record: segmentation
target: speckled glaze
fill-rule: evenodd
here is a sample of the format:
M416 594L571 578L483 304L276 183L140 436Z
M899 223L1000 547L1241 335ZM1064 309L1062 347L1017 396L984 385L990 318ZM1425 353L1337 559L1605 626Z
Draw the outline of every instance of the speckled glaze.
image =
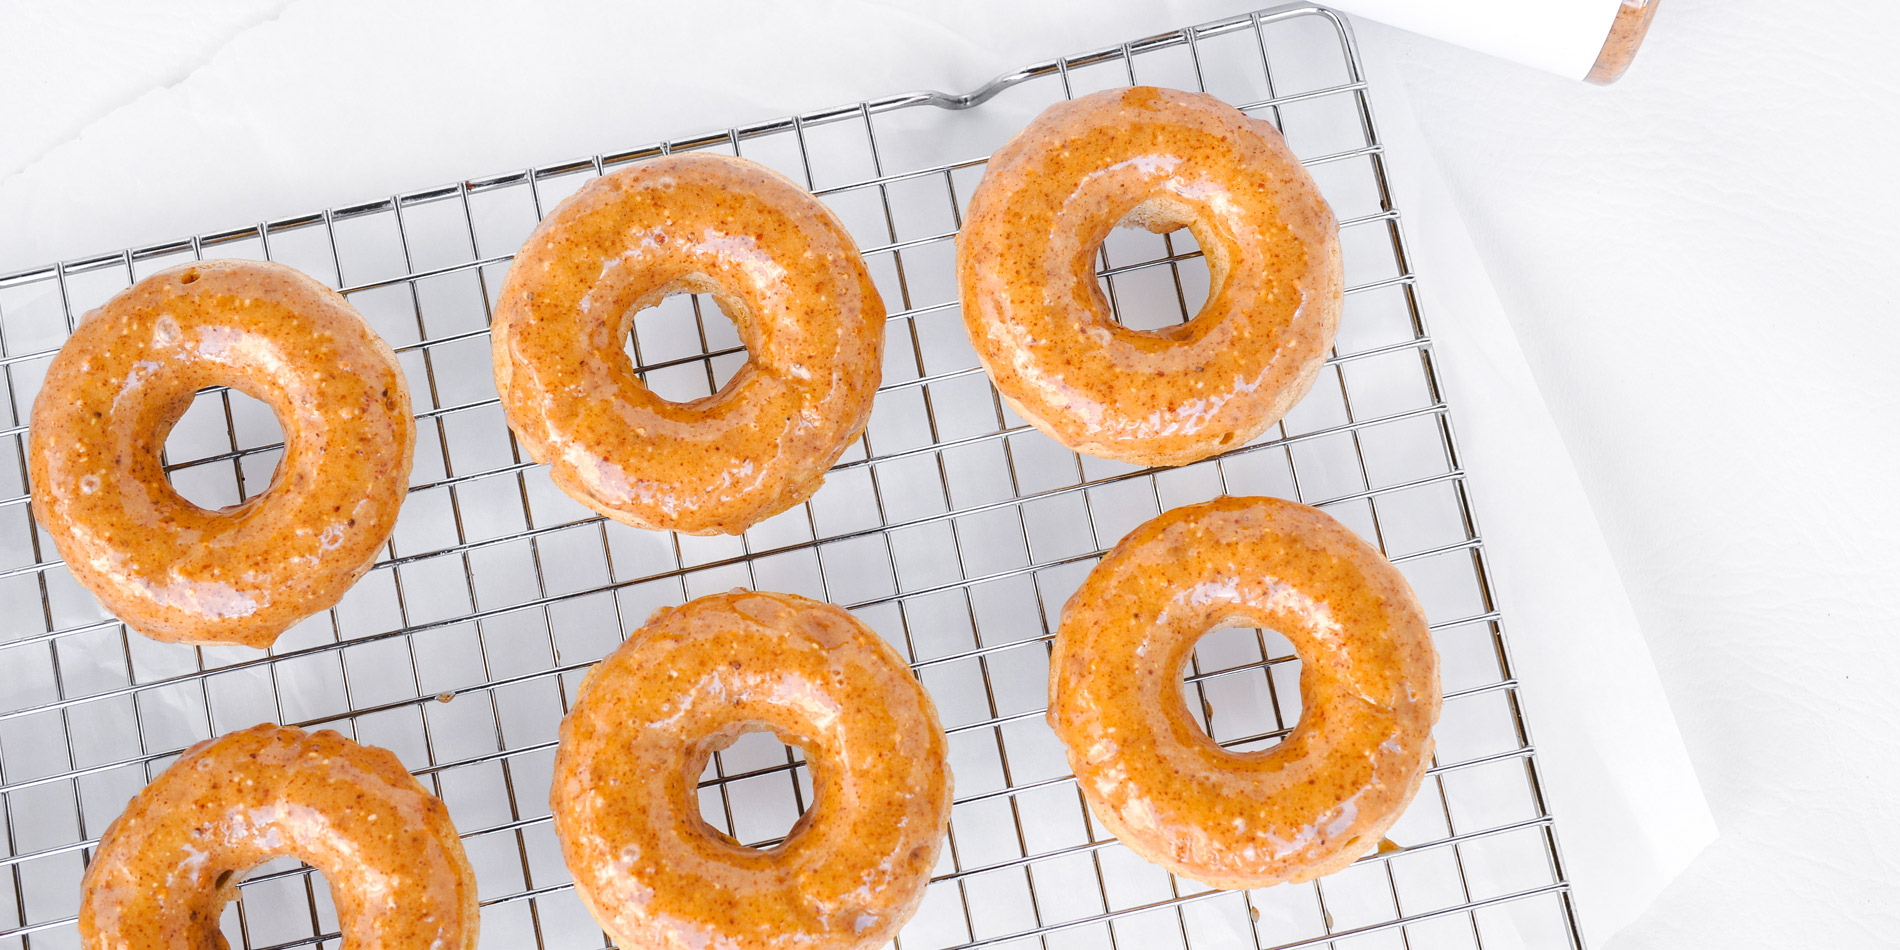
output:
M374 561L395 524L410 469L415 431L405 379L393 353L341 296L292 268L266 263L220 259L155 272L86 316L50 365L31 417L30 471L33 513L55 542L72 575L132 628L156 640L268 647L281 632L311 613L332 607ZM285 431L285 448L269 489L242 504L214 511L197 507L171 488L159 459L166 437L201 387L226 385L268 403Z
M1132 850L1172 872L1221 888L1255 888L1333 873L1373 850L1423 782L1433 747L1431 732L1441 706L1436 654L1422 612L1403 576L1372 547L1318 509L1270 498L1223 497L1167 512L1134 530L1101 561L1065 606L1051 661L1051 721L1094 814ZM1222 626L1265 626L1286 635L1300 658L1302 715L1294 730L1272 749L1237 754L1219 747L1194 722L1179 691L1183 665L1200 636Z
M194 746L141 792L104 834L83 880L78 927L84 946L97 950L227 950L219 925L220 912L248 870L275 856L294 856L320 869L329 881L345 947L355 950L474 950L479 922L476 882L445 806L421 787L389 750L355 744L332 730L317 733L263 724Z
M886 312L845 226L821 202L775 172L747 160L691 153L643 162L592 181L558 207L527 240L504 283L492 333L497 382L507 420L535 460L549 464L554 482L584 505L629 525L694 534L734 534L813 495L827 470L865 427L880 379ZM750 359L718 393L681 404L662 399L641 383L623 349L636 313L677 292L710 293L735 324Z
M1336 221L1317 188L1269 122L1253 120L1211 96L1150 87L1105 91L1053 105L991 158L957 240L963 317L977 353L1004 398L1024 418L1071 449L1141 465L1184 465L1246 442L1279 420L1311 387L1335 336L1341 307L1342 275ZM1193 321L1150 333L1117 324L1094 276L1095 252L1116 224L1125 222L1161 233L1187 226L1204 252L1211 274L1209 300Z
M951 807L945 740L934 706L903 661L880 637L839 608L791 595L732 591L661 611L590 673L561 731L551 798L555 828L579 893L598 921L621 947L870 948L889 941L916 910L937 858ZM764 851L743 847L702 820L695 786L709 757L744 733L764 730L802 748L810 765L815 800L782 844Z
M1606 41L1586 78L1589 82L1599 85L1607 85L1615 82L1624 74L1632 63L1646 36L1647 31L1660 4L1660 0L1622 0Z

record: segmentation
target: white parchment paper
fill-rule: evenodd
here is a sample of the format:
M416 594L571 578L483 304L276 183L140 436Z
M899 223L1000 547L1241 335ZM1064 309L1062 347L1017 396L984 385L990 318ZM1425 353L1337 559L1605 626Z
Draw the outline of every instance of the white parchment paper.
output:
M1361 36L1362 50L1398 202L1412 239L1423 306L1445 367L1445 384L1473 485L1474 502L1491 555L1504 616L1569 873L1579 896L1586 940L1598 947L1646 908L1718 834L1631 606L1581 484L1493 287L1419 130L1403 88L1374 32Z
M1333 7L1411 31L1580 80L1589 72L1604 44L1622 0L1335 0Z

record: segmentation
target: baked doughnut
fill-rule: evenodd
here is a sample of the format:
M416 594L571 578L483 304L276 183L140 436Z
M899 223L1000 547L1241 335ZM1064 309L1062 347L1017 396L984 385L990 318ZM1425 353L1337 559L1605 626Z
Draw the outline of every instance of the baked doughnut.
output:
M812 496L827 470L864 429L880 379L886 312L850 235L829 208L782 176L754 162L709 154L685 154L648 160L593 180L560 205L527 240L503 285L492 333L496 379L508 422L533 458L549 465L554 482L580 503L628 525L693 534L735 534ZM679 292L709 293L735 325L750 357L725 386L710 396L678 404L654 394L637 377L623 349L637 313Z
M52 361L30 418L30 467L33 513L52 537L73 576L132 629L161 641L266 647L299 619L334 605L374 561L396 523L411 464L415 428L404 376L392 351L341 296L294 269L274 264L220 259L157 271L87 315ZM166 437L200 388L223 384L268 403L282 426L286 444L268 489L242 504L213 511L196 506L172 489L160 461Z
M840 608L792 595L739 590L662 610L590 673L561 729L551 799L555 829L580 896L621 947L862 948L884 945L916 911L937 858L951 807L945 738L932 703L905 664L881 638ZM765 730L803 749L810 764L814 801L781 843L765 851L746 847L702 821L695 785L711 754L748 732Z
M1140 465L1182 465L1245 443L1278 421L1311 387L1335 336L1341 308L1342 277L1337 224L1317 188L1270 123L1251 119L1211 96L1149 87L1103 91L1052 106L994 155L972 198L957 244L963 316L976 351L1003 398L1025 419L1069 448ZM1095 252L1118 222L1163 233L1187 226L1205 254L1211 277L1208 302L1191 322L1149 333L1117 324L1094 276Z
M1270 498L1224 497L1167 512L1130 532L1094 569L1065 606L1052 655L1050 720L1094 814L1137 854L1175 873L1220 888L1236 889L1307 880L1341 869L1372 849L1410 801L1426 774L1440 702L1437 657L1421 610L1403 576L1372 547L1318 509ZM1191 717L1181 694L1182 667L1201 635L1225 625L1268 627L1288 637L1301 660L1301 719L1279 746L1237 754L1216 745Z
M292 855L322 871L330 886L345 947L362 950L474 950L480 918L475 878L444 804L423 789L389 750L355 744L332 730L317 732L263 724L195 745L137 795L104 834L83 879L78 928L84 947L116 950L227 949L219 927L220 913L247 871L273 857Z

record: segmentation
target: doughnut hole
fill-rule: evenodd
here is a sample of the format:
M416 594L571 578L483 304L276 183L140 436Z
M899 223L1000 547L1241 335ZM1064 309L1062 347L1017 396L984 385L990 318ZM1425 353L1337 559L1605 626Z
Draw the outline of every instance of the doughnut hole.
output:
M655 305L634 312L623 346L637 378L659 397L675 403L688 403L709 397L723 389L750 358L746 344L725 303L711 293L668 293Z
M1202 312L1211 294L1212 274L1195 233L1192 216L1180 206L1152 200L1137 206L1121 219L1093 255L1098 287L1114 321L1129 329L1152 333L1188 323Z
M1223 625L1202 635L1181 665L1181 695L1190 718L1203 733L1231 752L1258 752L1278 745L1298 724L1301 715L1300 660L1285 637L1270 629Z
M705 759L699 770L698 805L708 832L751 850L773 851L793 835L814 803L814 788L804 751L789 737L780 735L767 724L756 723L736 738L710 740L699 752Z
M184 499L201 508L213 511L242 503L265 492L274 480L277 464L282 455L283 432L280 422L267 403L235 389L213 389L197 392L191 404L165 436L163 461L170 484Z
M273 859L249 870L227 871L217 887L234 899L225 904L219 917L219 930L232 947L264 947L292 943L337 930L339 924L330 887L321 872L309 868L293 856Z

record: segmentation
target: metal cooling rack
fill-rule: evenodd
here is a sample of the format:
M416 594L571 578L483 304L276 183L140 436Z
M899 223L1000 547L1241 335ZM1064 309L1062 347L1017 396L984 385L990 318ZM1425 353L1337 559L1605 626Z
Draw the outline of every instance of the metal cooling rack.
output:
M607 942L573 893L546 812L555 735L580 676L658 606L737 586L796 591L847 606L910 656L948 728L957 795L950 838L923 907L896 942L904 950L997 945L1053 947L1582 947L1517 690L1362 76L1346 22L1326 9L1300 5L1244 16L1024 68L965 96L909 94L61 264L0 280L0 785L7 855L0 862L0 947L74 947L80 876L98 836L137 790L194 742L263 720L334 729L393 750L449 805L480 877L485 946L567 950ZM1062 603L1106 546L1158 511L1224 492L1273 494L1321 506L1381 546L1421 593L1442 655L1446 701L1431 778L1390 836L1398 846L1317 882L1248 892L1214 892L1137 860L1090 818L1045 721L1047 648ZM511 254L542 214L592 175L655 155L698 148L747 155L804 182L851 226L892 313L883 384L869 429L813 500L734 538L673 537L606 522L567 499L511 440L493 391L486 322ZM297 626L270 651L161 645L129 633L70 578L28 508L25 422L48 361L80 315L145 274L202 256L278 259L339 287L393 344L409 374L421 425L409 496L387 554L337 608ZM1279 125L1339 213L1350 290L1338 345L1316 390L1266 437L1203 464L1151 471L1076 455L1042 436L1002 405L971 352L956 305L953 236L988 153L1056 98L1137 82L1206 90ZM1273 631L1219 630L1200 642L1182 689L1214 738L1239 750L1273 745L1299 720L1298 659ZM202 393L167 441L166 466L179 490L203 505L231 504L268 485L282 436L261 402L216 388ZM810 799L800 755L761 733L715 756L699 788L705 819L750 844L778 841ZM670 399L710 394L745 360L743 346L709 300L679 296L639 316L628 349L644 380ZM1208 274L1189 235L1118 231L1102 249L1101 282L1121 321L1145 329L1188 318L1205 296ZM249 949L336 944L336 917L321 875L287 858L253 872L223 921L230 940Z

